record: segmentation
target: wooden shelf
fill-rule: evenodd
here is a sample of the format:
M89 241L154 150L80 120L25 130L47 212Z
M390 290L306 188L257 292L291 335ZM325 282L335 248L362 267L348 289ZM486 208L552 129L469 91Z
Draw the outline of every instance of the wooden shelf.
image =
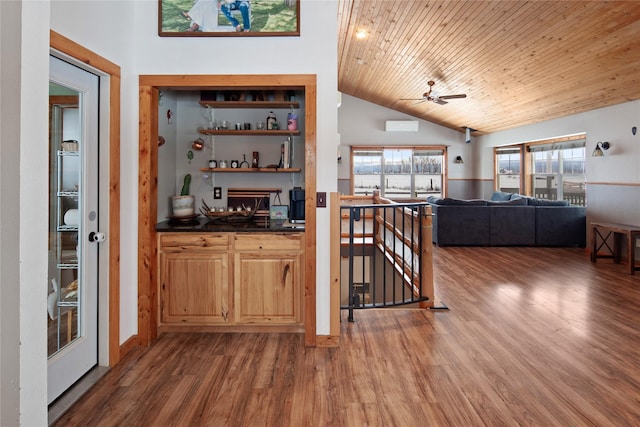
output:
M259 168L201 168L200 171L205 172L221 172L244 173L292 173L301 172L301 168L272 168L263 167Z
M236 136L243 135L251 135L272 136L285 135L283 136L296 135L301 135L299 130L292 131L284 129L274 130L237 130L233 129L219 130L212 130L201 128L197 129L200 134L209 135L232 135Z
M204 107L217 108L262 108L266 109L271 108L291 108L295 109L299 108L299 102L295 101L199 101L200 105Z

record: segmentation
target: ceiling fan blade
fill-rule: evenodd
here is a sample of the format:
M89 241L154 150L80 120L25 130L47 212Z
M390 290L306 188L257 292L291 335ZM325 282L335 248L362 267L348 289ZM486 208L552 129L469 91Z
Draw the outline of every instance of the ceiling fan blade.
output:
M402 98L398 100L405 101L424 101L424 98Z
M440 96L439 99L453 99L466 98L466 94L458 94L456 95L448 95Z

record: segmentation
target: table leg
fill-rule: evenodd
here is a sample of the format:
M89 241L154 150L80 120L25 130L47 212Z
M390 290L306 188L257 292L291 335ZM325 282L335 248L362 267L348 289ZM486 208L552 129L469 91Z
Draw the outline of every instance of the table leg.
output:
M622 240L623 235L620 233L614 233L614 262L616 263L620 263L621 258Z
M597 228L593 226L592 233L592 242L591 261L592 263L596 263L597 258L596 254L597 248Z
M629 274L634 275L635 271L635 244L636 244L634 235L630 232L627 237L628 243L627 251L627 255L629 270Z

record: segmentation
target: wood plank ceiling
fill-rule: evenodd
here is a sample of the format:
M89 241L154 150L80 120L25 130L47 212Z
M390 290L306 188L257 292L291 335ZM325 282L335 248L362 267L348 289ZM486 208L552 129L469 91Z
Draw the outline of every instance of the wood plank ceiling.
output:
M360 0L339 0L339 19L338 86L343 93L457 130L465 126L479 130L475 135L486 134L634 100L640 99L640 1L492 1ZM467 98L449 100L445 106L430 102L402 101L401 97L420 99L428 89L428 80L435 81L433 91L443 95L465 93ZM355 38L357 30L364 30L368 36L363 39Z

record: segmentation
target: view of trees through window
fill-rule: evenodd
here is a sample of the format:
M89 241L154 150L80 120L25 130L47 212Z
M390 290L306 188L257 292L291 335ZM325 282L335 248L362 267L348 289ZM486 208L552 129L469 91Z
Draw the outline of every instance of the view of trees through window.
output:
M414 198L424 198L428 195L443 196L443 179L444 149L410 148L392 148L360 149L353 147L352 170L354 195L369 195L375 190L380 190L381 196L393 199Z

